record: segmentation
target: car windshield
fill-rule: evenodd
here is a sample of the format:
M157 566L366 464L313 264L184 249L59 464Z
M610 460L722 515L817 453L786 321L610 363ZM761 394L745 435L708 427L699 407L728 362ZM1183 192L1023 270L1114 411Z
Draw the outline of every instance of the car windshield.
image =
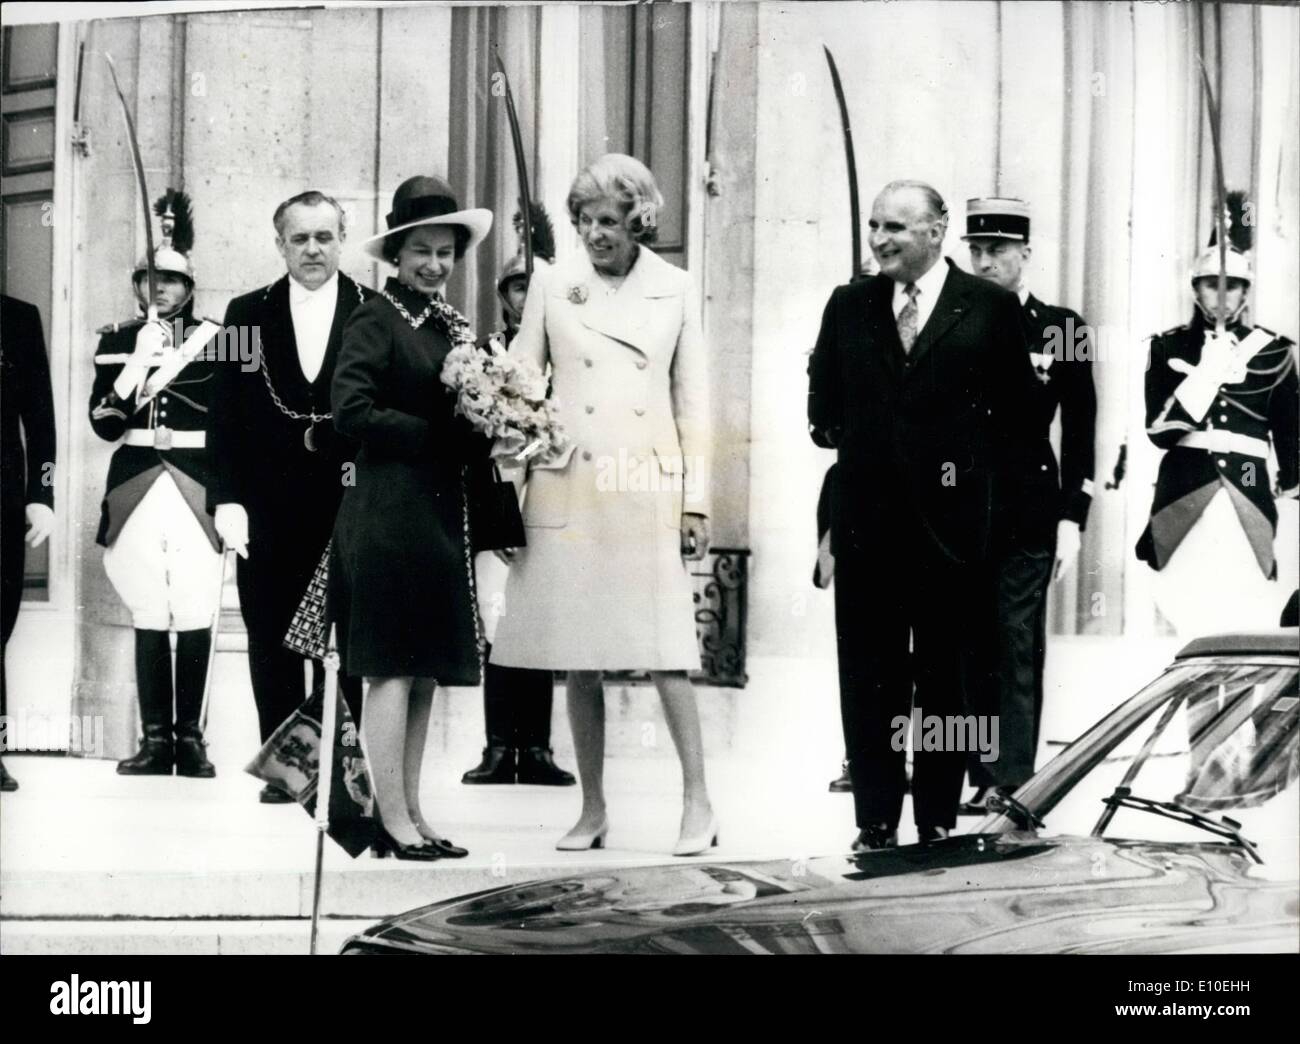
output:
M1295 663L1206 659L1176 664L1148 687L1102 720L1017 792L1017 797L1045 822L1039 836L1094 834L1116 839L1232 843L1204 828L1204 817L1218 824L1226 817L1240 825L1240 834L1257 845L1265 866L1294 877L1300 860L1300 705ZM987 819L980 830L1012 828L1006 816ZM1118 788L1136 800L1114 801Z

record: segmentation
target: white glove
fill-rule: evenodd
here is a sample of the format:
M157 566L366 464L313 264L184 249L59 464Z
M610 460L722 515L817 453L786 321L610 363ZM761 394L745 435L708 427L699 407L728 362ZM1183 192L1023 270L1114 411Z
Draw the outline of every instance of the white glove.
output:
M214 517L214 524L217 532L226 547L235 549L238 554L245 559L249 558L248 548L249 530L247 513L241 504L225 503L217 505Z
M1219 338L1212 332L1206 332L1199 363L1194 367L1180 359L1169 360L1169 368L1188 375L1173 394L1191 417L1199 422L1208 412L1222 385L1238 383L1246 379L1250 353L1239 351L1237 339L1230 332Z
M1212 333L1207 333L1202 349L1201 359L1198 368L1208 370L1220 384L1233 384L1242 382L1247 375L1246 364L1247 360L1238 351L1238 340L1233 334L1226 332L1220 337Z
M1058 524L1053 580L1059 579L1074 566L1081 546L1081 534L1079 524L1062 518Z
M25 513L29 528L26 535L26 541L29 546L34 548L40 546L52 533L55 521L55 517L51 508L44 504L36 502L27 504Z
M134 351L131 357L125 364L114 384L114 389L120 398L125 399L139 389L149 368L159 364L162 354L171 344L171 328L167 323L159 322L145 322L137 332Z

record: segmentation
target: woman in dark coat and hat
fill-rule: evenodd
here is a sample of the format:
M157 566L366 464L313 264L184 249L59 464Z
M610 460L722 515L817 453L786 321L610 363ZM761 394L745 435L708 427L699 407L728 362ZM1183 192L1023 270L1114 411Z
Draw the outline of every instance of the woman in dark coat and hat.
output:
M486 457L488 443L452 412L456 400L440 379L444 360L453 347L474 340L466 320L442 299L442 290L457 261L486 236L492 221L490 210L461 210L447 184L437 177L411 177L396 190L386 232L367 241L366 252L398 268L377 296L356 309L348 320L332 386L333 421L340 432L359 441L354 485L345 490L335 527L329 575L330 618L336 623L343 672L368 679L361 729L382 828L377 848L402 858L433 859L467 854L436 834L419 811L420 772L435 686L478 685L480 673L479 640L463 479L464 468Z

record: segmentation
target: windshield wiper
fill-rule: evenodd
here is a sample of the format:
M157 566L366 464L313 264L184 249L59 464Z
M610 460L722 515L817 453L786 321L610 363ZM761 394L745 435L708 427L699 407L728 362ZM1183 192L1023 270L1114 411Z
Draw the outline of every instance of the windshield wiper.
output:
M1242 835L1240 823L1225 816L1216 819L1176 802L1162 802L1132 794L1130 787L1120 785L1103 802L1112 812L1122 807L1145 811L1202 828L1207 831L1230 840L1242 848L1260 865L1264 862L1255 844Z
M993 791L988 800L988 811L1007 815L1019 826L1023 829L1043 828L1045 825L1030 808L1015 798L1012 794Z

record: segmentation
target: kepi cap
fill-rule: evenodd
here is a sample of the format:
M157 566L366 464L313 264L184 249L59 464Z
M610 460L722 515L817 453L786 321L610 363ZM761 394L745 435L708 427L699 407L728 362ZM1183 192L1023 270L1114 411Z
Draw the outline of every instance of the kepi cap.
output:
M968 198L967 205L967 231L961 238L966 241L975 238L992 238L1023 242L1029 242L1030 224L1030 213L1028 204L1022 199L1005 197Z

